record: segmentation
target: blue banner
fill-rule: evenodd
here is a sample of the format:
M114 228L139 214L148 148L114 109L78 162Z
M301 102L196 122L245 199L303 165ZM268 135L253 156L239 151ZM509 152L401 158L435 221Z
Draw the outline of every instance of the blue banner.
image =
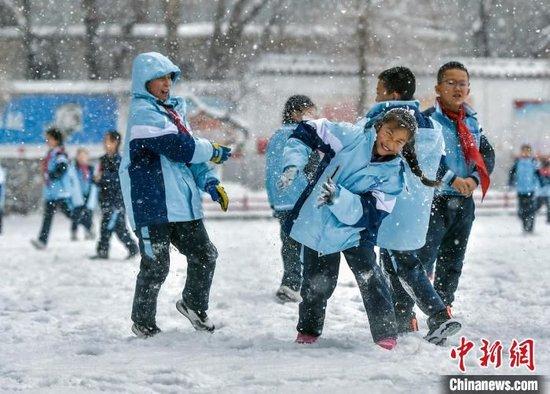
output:
M24 94L12 97L0 119L0 144L39 144L44 143L44 131L48 128L54 126L65 132L67 143L78 144L97 144L101 143L104 133L109 130L117 128L118 107L115 96L108 94Z

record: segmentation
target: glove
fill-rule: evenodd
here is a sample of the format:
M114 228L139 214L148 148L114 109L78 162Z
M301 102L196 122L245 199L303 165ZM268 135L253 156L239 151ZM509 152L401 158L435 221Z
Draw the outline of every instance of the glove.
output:
M207 183L205 187L205 191L210 194L212 200L219 203L223 211L226 212L228 208L229 203L229 199L227 194L222 185L216 180L215 181L211 181Z
M332 205L339 196L340 190L336 184L329 178L322 186L322 190L317 200L317 207L320 207L324 205Z
M297 167L295 166L290 166L286 168L285 168L278 181L277 182L277 187L280 189L284 189L290 186L294 181L297 175L298 171Z
M221 145L217 143L212 143L213 151L213 152L211 159L209 160L216 164L220 164L224 162L229 159L230 156L231 158L231 148Z

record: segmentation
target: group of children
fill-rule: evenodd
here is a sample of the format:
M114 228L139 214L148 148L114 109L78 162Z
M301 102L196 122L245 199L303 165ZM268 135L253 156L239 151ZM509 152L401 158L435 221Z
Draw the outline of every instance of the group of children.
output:
M378 77L375 105L356 123L337 123L318 118L315 103L301 94L288 99L283 112L283 125L269 141L266 158L266 186L270 205L280 222L284 275L275 296L283 302L299 302L296 343L315 343L323 331L327 303L337 284L340 259L343 254L354 275L366 310L373 339L381 348L394 349L399 335L418 330L414 304L428 317L427 341L440 345L462 328L451 312L462 269L475 209L472 193L480 186L484 197L495 162L494 152L477 120L476 113L466 102L470 92L470 75L462 63L450 61L439 68L435 89L437 98L433 106L422 112L415 97L415 76L407 67L396 67L383 71ZM194 135L186 118L185 100L170 94L181 70L162 54L151 52L138 55L132 65L132 97L122 157L117 154L121 136L116 132L106 133L104 144L106 152L94 171L82 156L74 166L80 186L80 197L71 195L71 166L63 147L63 136L53 128L46 133L49 151L43 163L45 212L40 238L32 243L39 249L45 248L54 212L59 209L91 232L89 210L96 187L102 212L101 234L96 258L107 258L110 233L115 231L131 255L141 253L131 316L134 334L148 338L161 332L155 321L158 293L169 272L171 244L188 259L186 283L175 308L198 330L212 332L216 328L207 313L210 291L218 254L203 225L202 192L206 193L226 211L230 202L212 164L222 164L232 156L230 148ZM126 229L125 213L138 240L137 246ZM524 171L522 162L518 162L514 174ZM379 261L374 246L380 247Z
M537 211L545 205L547 210L546 221L550 224L550 158L547 158L540 162L532 155L532 147L528 144L524 144L521 148L520 155L515 161L509 172L509 186L515 187L517 193L518 207L518 215L522 223L523 231L527 234L532 233L534 229L535 218Z
M315 119L315 107L308 97L292 96L285 106L282 128L273 135L266 153L266 186L270 203L277 217L281 218L281 234L284 269L283 281L276 294L280 301L300 301L296 343L314 343L322 333L327 302L336 287L340 259L343 254L357 281L367 314L374 342L388 350L395 347L399 335L419 329L413 308L415 304L428 316L429 331L425 338L432 343L441 344L460 330L462 324L452 317L451 310L462 269L467 243L474 217L473 191L480 185L484 196L490 184L489 176L494 166L494 152L478 123L475 112L466 102L469 92L469 72L460 62L449 62L439 69L435 88L437 99L433 107L421 112L419 102L414 100L415 76L407 67L394 67L379 74L376 92L376 105L356 124L330 122L325 119ZM380 246L380 264L376 262L375 246ZM322 157L316 164L312 156L316 151ZM300 259L297 254L288 251L301 250Z
M95 234L93 230L93 211L99 201L102 213L100 239L97 246L97 253L90 259L108 259L108 254L110 237L114 231L129 251L129 258L137 255L138 251L137 245L130 235L126 227L120 187L118 176L118 169L120 162L120 156L118 152L121 137L117 131L109 131L105 134L103 143L106 153L100 158L98 166L89 165L89 155L87 149L79 148L74 160L70 161L64 146L64 134L56 128L49 128L45 133L46 142L49 149L41 164L41 169L43 180L44 217L38 238L30 241L36 249L46 249L54 215L59 210L71 220L71 240L76 241L78 227L83 226L85 230L85 238L91 240L95 238Z

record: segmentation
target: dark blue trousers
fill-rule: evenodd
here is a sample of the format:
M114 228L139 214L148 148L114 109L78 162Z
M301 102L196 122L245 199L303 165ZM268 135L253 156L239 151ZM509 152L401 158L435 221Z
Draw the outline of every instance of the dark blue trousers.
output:
M431 216L425 245L417 251L417 255L429 276L433 273L435 264L434 287L446 306L453 303L464 263L465 254L472 225L475 218L475 204L472 197L440 195L434 197L431 209Z
M190 309L207 311L210 291L218 254L216 248L210 241L202 220L195 221L167 223L143 227L135 231L139 239L139 247L141 254L140 272L137 277L132 312L132 320L140 325L152 326L156 325L156 312L158 293L169 272L170 258L170 244L174 245L180 253L187 257L187 276L185 286L182 293L182 299Z
M300 255L301 251L301 244L293 239L283 231L283 224L289 215L291 211L279 211L274 214L279 219L280 225L280 237L282 245L281 250L281 255L283 262L283 276L281 284L287 286L293 290L297 291L300 289L302 280L302 264Z
M429 280L427 275L415 251L396 251L381 249L380 254L382 264L391 284L393 291L394 306L398 327L409 327L411 318L415 316L413 309L416 301L416 303L424 314L430 316L445 309L445 305Z
M72 220L73 218L73 213L69 205L69 199L59 199L55 200L45 201L43 223L39 235L39 240L46 244L47 244L53 220L54 215L58 209L67 217Z
M377 264L373 247L353 247L342 252L357 281L367 314L372 336L375 342L385 337L397 337L397 330L391 292L380 268ZM317 336L321 335L324 323L327 302L336 288L339 270L340 258L340 253L319 256L318 252L304 246L304 266L303 281L301 291L302 301L299 306L299 321L297 327L298 332L305 334Z
M118 239L122 242L130 254L134 254L138 248L127 227L125 216L125 212L123 208L106 207L102 207L102 215L100 231L100 237L97 246L97 254L108 258L110 246L110 240L113 233L117 235Z
M526 232L533 232L534 229L535 217L537 209L537 204L534 193L518 193L517 197L518 199L518 215L522 222L523 230Z

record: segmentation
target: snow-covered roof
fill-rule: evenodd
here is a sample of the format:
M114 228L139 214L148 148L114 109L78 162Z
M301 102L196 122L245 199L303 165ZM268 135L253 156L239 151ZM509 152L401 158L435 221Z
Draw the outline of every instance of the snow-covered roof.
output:
M451 60L457 60L465 64L471 75L478 77L495 78L550 78L550 60L544 59L498 58L448 58L428 67L411 63L403 62L411 67L418 75L431 74L442 64ZM352 58L347 61L337 60L315 55L268 54L264 56L256 63L256 71L261 74L336 75L356 75L358 71L356 59ZM388 60L378 59L369 59L369 73L376 75L384 69L391 66Z

